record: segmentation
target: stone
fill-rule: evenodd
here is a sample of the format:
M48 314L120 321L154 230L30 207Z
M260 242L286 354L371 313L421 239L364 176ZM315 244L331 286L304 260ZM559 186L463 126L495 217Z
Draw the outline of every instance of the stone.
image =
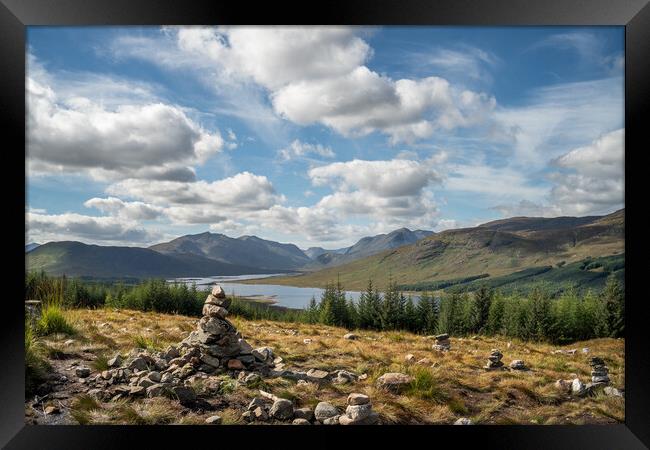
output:
M329 374L329 372L323 370L317 369L311 369L307 371L306 375L311 378L318 380L322 380L326 379Z
M445 333L445 334L436 335L435 338L438 341L447 340L449 339L449 335Z
M254 357L261 362L267 362L273 360L274 357L272 349L269 347L262 347L255 349L251 352Z
M252 411L244 411L246 412L242 413L242 419L248 422L252 421Z
M290 419L293 415L293 406L292 402L286 399L278 399L274 401L269 412L270 416L276 419L281 420L285 420Z
M579 395L580 396L585 394L586 392L586 386L577 378L576 378L572 380L571 388L571 392L575 395Z
M311 423L307 420L303 418L295 418L292 422L293 425L311 425Z
M427 358L422 358L416 362L416 364L421 365L429 365L431 364L431 360Z
M559 379L554 384L556 388L564 391L569 392L571 389L573 380L567 380Z
M377 379L377 386L381 389L387 390L394 393L398 393L406 386L414 380L411 376L401 373L385 373Z
M222 417L217 415L215 415L207 418L205 421L206 424L218 425L222 424Z
M585 347L586 348L582 348L581 352L584 354L588 354L590 350L589 348Z
M306 344L310 344L312 341L312 339L306 338L304 340L303 338L303 343Z
M348 333L344 335L344 339L353 340L359 339L358 338L358 336L356 334L350 333Z
M168 346L164 353L164 357L169 360L176 358L180 356L180 352L178 350L175 346Z
M247 408L247 410L251 411L258 407L265 407L267 402L263 399L259 397L256 397L252 399Z
M225 292L222 287L218 284L217 284L212 288L211 293L211 295L217 298L226 298L226 296Z
M112 373L110 371L106 370L104 371L102 371L101 376L104 380L108 380L112 377Z
M229 359L227 363L227 368L229 369L238 370L242 370L245 368L243 362L238 359Z
M350 393L347 399L347 404L350 405L362 405L370 403L370 399L367 395L359 393Z
M336 377L334 381L335 382L341 384L345 384L351 382L356 382L359 378L355 373L344 370L340 370L336 372Z
M523 360L514 360L510 363L509 367L514 370L526 370L527 368Z
M70 346L74 344L75 342L76 341L72 339L68 339L70 340L66 340L63 344L65 345L63 346Z
M336 416L328 418L322 421L323 424L326 425L339 425L339 420L341 416L340 415L336 415Z
M255 363L255 359L252 355L248 354L250 355L240 355L235 358L239 360L245 365L250 365L254 363Z
M222 307L227 309L231 304L231 299L227 298L218 298L210 294L209 294L206 299L204 303L205 304L209 304Z
M132 396L141 396L146 394L146 388L142 386L132 386L129 390L128 394Z
M412 354L407 354L405 357L405 361L410 364L412 364L416 362L416 357Z
M379 415L373 411L367 417L358 420L354 420L346 415L339 416L339 425L374 425L379 423Z
M304 420L309 421L313 420L314 416L314 412L309 408L305 407L301 408L299 408L294 410L294 416L296 419L300 419Z
M220 365L220 360L217 358L207 354L202 354L200 358L201 361L206 364L213 367L218 368Z
M605 386L607 387L604 387L603 391L606 395L611 396L619 397L623 397L623 396L622 392L615 388L610 386Z
M229 323L222 318L214 317L203 316L199 321L198 328L209 335L214 339L218 339L217 337L232 331L229 326ZM196 337L200 339L204 339L201 335Z
M86 367L77 367L75 370L75 374L80 378L87 378L90 374L91 373L90 368Z
M372 405L369 403L365 404L357 405L351 405L347 406L346 411L346 416L350 418L354 421L357 421L365 418L369 416L372 411Z
M166 391L166 386L163 384L158 383L150 386L146 388L146 397L150 398L155 397L159 397L164 395Z
M150 380L147 378L143 378L138 381L137 385L142 387L147 388L155 384L155 383Z
M176 386L172 388L172 392L182 405L191 404L196 400L196 394L193 388L186 386Z
M131 370L136 370L140 371L144 370L148 370L148 366L147 361L145 358L141 357L136 357L129 363L127 367Z
M468 418L458 418L454 423L454 425L473 425L473 422Z
M262 421L267 421L269 418L269 414L261 407L256 407L252 412L252 416L255 420Z
M327 419L337 416L340 414L338 409L335 406L328 402L319 402L316 407L314 411L314 416L318 421L323 422Z
M47 406L44 410L45 415L59 414L60 413L60 409L58 407L51 405L49 406Z
M161 373L157 371L153 371L148 374L148 379L153 382L155 383L159 383L161 380Z
M206 303L203 308L202 312L203 316L220 318L221 319L225 319L228 314L228 310L224 307Z

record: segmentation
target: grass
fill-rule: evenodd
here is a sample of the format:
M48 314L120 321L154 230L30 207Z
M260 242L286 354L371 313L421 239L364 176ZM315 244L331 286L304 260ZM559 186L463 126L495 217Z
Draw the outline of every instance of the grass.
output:
M32 395L37 385L43 381L47 372L50 370L51 366L45 358L46 348L38 338L29 323L25 323L25 385L26 395Z
M431 350L432 342L421 336L406 332L357 331L359 340L344 340L345 329L321 325L248 320L234 318L242 335L253 347L268 346L284 359L287 369L306 371L314 367L330 371L343 369L367 375L367 379L348 384L297 383L283 378L266 378L260 385L238 386L237 381L223 374L215 378L221 382L216 393L199 392L209 401L218 405L215 411L191 412L167 398L134 400L103 403L82 398L70 410L78 423L136 423L140 424L167 423L203 424L207 417L217 414L223 417L224 423L241 423L241 414L260 389L294 401L298 407L307 406L314 407L319 401L328 401L341 408L345 407L347 395L356 392L368 394L383 423L450 424L460 417L469 417L477 423L492 424L502 423L539 424L615 423L624 421L624 399L603 396L571 399L553 388L554 381L577 375L586 382L589 375L588 357L596 355L606 358L613 386L622 389L624 381L624 341L616 339L596 339L564 346L528 342L497 336L462 339L451 336L451 351L442 353ZM144 345L178 343L196 326L197 317L105 308L96 310L64 310L63 315L79 329L73 345L64 347L65 335L56 334L41 338L48 347L59 348L68 353L83 351L94 355L93 369L99 371L104 365L104 355L127 354L135 345L136 340ZM377 389L375 382L383 373L398 371L414 376L413 382L399 395ZM523 359L531 371L486 371L482 368L492 348L500 348L504 355L503 362L507 366L512 359ZM590 354L552 354L552 350L589 347ZM429 365L406 364L404 357L410 353L417 359L429 358ZM94 341L99 333L106 338ZM303 344L308 337L313 343Z
M69 322L64 313L64 310L57 303L51 303L44 306L42 311L41 316L36 325L36 329L39 335L64 334L70 336L76 335L77 331L73 325Z

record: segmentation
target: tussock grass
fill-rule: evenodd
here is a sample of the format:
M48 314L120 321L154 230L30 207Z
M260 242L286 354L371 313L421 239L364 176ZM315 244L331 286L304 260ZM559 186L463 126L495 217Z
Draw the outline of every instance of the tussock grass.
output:
M26 395L31 395L34 391L37 385L43 381L47 372L49 371L51 366L44 357L46 350L44 346L40 341L29 323L26 320L25 327L25 385Z
M69 322L64 313L62 308L57 303L51 303L44 306L40 317L36 325L36 329L39 335L65 334L71 336L76 334L77 332L73 325Z

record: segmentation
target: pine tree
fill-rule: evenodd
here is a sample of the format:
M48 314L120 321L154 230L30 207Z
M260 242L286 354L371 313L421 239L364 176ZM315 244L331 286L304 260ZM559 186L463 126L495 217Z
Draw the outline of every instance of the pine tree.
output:
M539 288L535 288L531 293L528 307L526 325L526 338L540 341L545 340L549 335L551 324L551 306L549 297L543 292Z
M503 326L505 307L504 298L497 292L493 297L488 313L487 327L486 325L488 334L499 334L503 333Z
M492 293L486 286L481 286L474 294L471 305L470 318L469 317L470 323L468 324L471 332L476 333L481 333L485 332L486 325L487 325L490 307L492 300Z
M606 316L607 330L610 337L620 337L624 335L625 325L625 308L624 293L618 281L614 275L609 275L606 285L601 295L602 301L604 302L607 318Z
M426 333L428 329L429 315L430 317L432 299L427 292L420 293L420 297L416 306L417 322L417 331L420 332Z
M336 290L333 284L328 283L325 288L321 296L319 316L319 322L328 325L336 325L337 318L336 303Z
M460 301L460 295L456 293L452 293L451 295L444 295L441 300L440 305L440 311L437 326L437 332L442 333L455 334L458 328L456 324L459 311Z
M318 322L319 320L319 306L314 296L312 296L307 311L307 318L308 322L313 324Z
M415 306L411 297L409 296L405 303L404 310L404 328L412 332L418 332L418 317L417 312Z

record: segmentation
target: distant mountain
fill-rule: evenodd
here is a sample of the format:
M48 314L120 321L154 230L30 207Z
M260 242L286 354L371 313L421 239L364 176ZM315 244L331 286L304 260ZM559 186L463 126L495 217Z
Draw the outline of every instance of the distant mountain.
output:
M333 254L342 254L346 252L350 247L346 247L338 249L328 250L321 247L311 247L306 250L302 250L309 258L313 259L317 259L321 255L328 253Z
M435 234L431 231L419 230L412 231L407 228L401 228L386 234L381 234L374 236L364 237L350 247L336 251L311 252L317 255L311 258L316 262L309 267L339 265L387 250L400 247L414 243L428 236Z
M189 254L195 255L226 263L278 271L299 269L312 261L310 258L294 244L285 244L262 239L255 236L242 236L238 238L233 238L220 234L206 232L200 234L183 236L166 243L152 245L149 249L168 255Z
M32 271L43 271L52 275L84 276L102 278L110 278L131 277L138 278L161 277L165 278L176 277L255 274L273 272L267 270L222 262L192 254L167 255L145 248L90 245L72 241L52 242L40 246L26 254L27 270Z
M34 243L27 243L29 244L25 245L25 251L26 253L31 251L40 246L42 244Z
M519 217L490 222L476 227L448 230L431 235L412 244L388 250L341 264L331 263L323 269L299 276L287 278L273 278L272 283L320 287L329 281L340 279L346 289L363 289L369 278L384 287L389 277L401 285L442 281L448 282L465 278L474 279L479 276L492 278L500 277L530 268L548 266L567 265L589 258L596 258L624 254L624 209L605 216L544 218L529 218ZM362 239L357 248L375 248Z

